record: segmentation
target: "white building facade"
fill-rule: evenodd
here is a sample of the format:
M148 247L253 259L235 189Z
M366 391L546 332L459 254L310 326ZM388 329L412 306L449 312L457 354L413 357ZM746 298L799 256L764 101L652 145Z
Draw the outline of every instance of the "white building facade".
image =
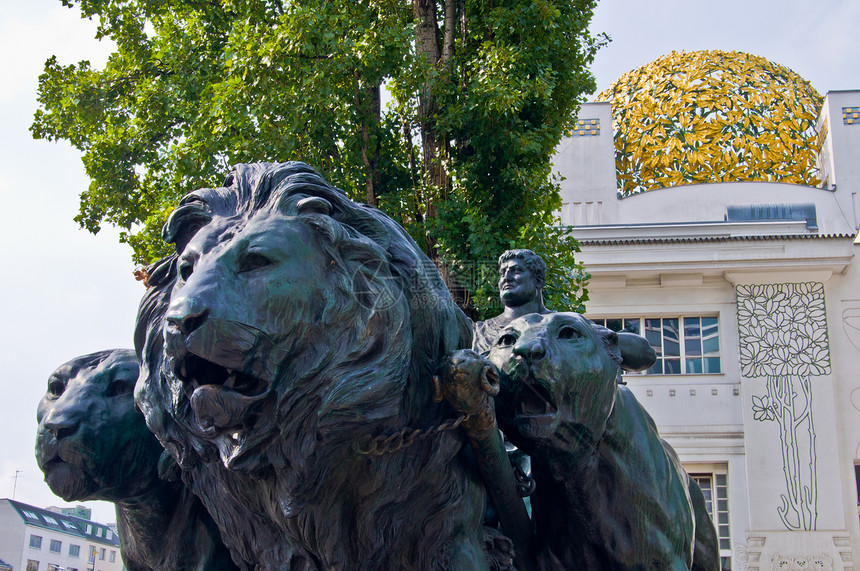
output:
M819 159L823 187L757 182L698 184L654 190L622 199L617 197L611 105L607 103L584 104L579 116L582 129L561 143L554 164L563 177L561 219L582 243L581 258L592 275L587 316L616 329L626 328L648 337L658 354L658 363L649 373L624 375L629 386L657 422L660 431L704 489L717 526L724 569L774 570L801 569L852 570L854 554L860 554L857 486L860 460L860 262L856 262L860 179L860 91L828 92L818 122L823 144Z
M68 515L53 512L8 499L0 499L0 560L5 561L13 571L122 571L123 567L118 538L115 532L106 525Z

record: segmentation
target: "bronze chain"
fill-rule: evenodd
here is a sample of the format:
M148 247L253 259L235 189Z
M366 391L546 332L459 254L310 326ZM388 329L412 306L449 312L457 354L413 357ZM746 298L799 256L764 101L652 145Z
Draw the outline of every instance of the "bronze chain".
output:
M461 415L453 419L450 419L429 430L417 429L406 427L389 436L368 437L363 441L369 446L358 445L357 450L359 454L366 455L381 456L409 446L417 440L429 437L440 433L457 429L471 415Z

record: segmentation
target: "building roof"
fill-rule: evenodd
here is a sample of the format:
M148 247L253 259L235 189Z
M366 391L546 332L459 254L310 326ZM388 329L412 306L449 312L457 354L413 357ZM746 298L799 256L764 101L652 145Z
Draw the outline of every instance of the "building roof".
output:
M803 240L839 239L854 241L855 233L831 233L823 234L808 231L804 221L792 222L785 221L757 222L712 221L708 222L625 224L591 226L578 226L571 229L582 245L597 246L640 244L721 242L732 241Z
M1 559L0 560L0 570L7 571L12 571L13 567L12 566Z
M10 505L18 514L26 525L59 532L85 539L92 542L110 546L119 547L119 540L117 534L106 525L69 515L61 514L6 498Z

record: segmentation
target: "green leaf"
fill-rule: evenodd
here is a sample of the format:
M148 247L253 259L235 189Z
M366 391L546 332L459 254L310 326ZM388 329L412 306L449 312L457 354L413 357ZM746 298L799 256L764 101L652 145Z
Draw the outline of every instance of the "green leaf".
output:
M571 126L583 95L595 89L588 66L605 39L592 37L587 29L595 3L591 0L505 0L489 3L473 0L460 2L455 22L446 22L441 11L417 19L411 4L396 0L347 0L186 2L178 0L61 0L99 21L98 35L110 38L118 46L103 69L92 69L87 61L64 66L52 56L39 79L38 108L31 127L33 137L68 141L79 150L91 183L82 193L78 223L95 233L106 223L126 229L121 238L132 246L136 262L147 263L167 251L159 236L164 218L188 190L219 184L235 162L304 160L355 199L375 203L402 224L440 267L491 267L448 285L467 291L465 308L473 316L488 315L495 292L495 259L508 247L531 247L544 254L558 284L557 307L582 308L585 274L575 260L576 245L564 230L553 227L552 213L560 207L557 183L551 179L551 158L564 129ZM458 30L449 59L440 59L445 28ZM386 107L380 103L384 85L392 99ZM460 34L465 19L469 33Z

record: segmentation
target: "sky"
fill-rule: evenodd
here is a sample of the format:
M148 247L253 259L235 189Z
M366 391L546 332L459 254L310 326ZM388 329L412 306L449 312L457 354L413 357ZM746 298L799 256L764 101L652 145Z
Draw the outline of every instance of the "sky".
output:
M132 328L143 286L134 280L130 248L118 243L116 231L106 227L96 237L79 228L74 221L79 195L89 185L78 152L65 142L34 141L28 131L36 106L37 80L47 58L54 54L66 65L88 58L95 68L102 67L111 49L109 42L94 40L95 23L80 18L78 10L62 7L60 0L0 0L0 205L0 496L39 506L69 505L51 494L32 456L36 427L35 412L50 373L61 364L78 355L109 348L132 346ZM820 93L860 88L860 1L845 0L600 0L591 24L593 33L606 32L613 40L597 54L593 67L599 93L621 75L672 51L712 49L746 51L786 66L811 82ZM112 506L103 502L88 502L98 522L115 522Z

